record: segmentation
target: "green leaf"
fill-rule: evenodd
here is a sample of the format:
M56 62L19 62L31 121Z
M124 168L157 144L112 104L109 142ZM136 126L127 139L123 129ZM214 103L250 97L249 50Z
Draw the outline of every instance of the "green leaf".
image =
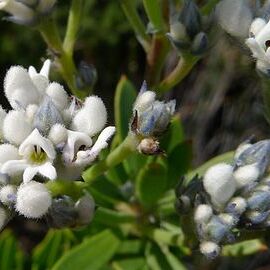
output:
M167 183L166 184L167 171L166 167L164 164L156 162L151 162L153 163L146 164L139 172L137 176L135 186L136 184L135 191L135 192L137 196L143 205L147 207L152 206L162 195L165 192Z
M108 262L113 256L117 250L120 244L120 239L116 234L109 230L106 230L85 240L79 245L75 247L66 253L55 265L51 270L72 270L76 269L85 270L98 270Z
M168 130L162 137L160 142L161 148L165 150L168 155L174 148L185 140L185 136L182 124L181 125L181 120L179 115L175 115L172 119Z
M120 142L124 140L128 133L130 120L132 115L132 112L133 104L135 101L137 94L135 88L129 80L124 76L122 76L117 86L116 91L114 104L115 116L115 121L117 133L117 135L119 138Z
M178 182L180 177L185 175L187 173L191 166L192 158L192 146L190 141L186 141L179 144L174 147L172 151L168 154L168 188L174 188Z
M145 260L145 258L141 257L137 258L132 258L119 260L112 263L113 267L118 270L141 270L146 263Z
M61 256L64 253L70 249L76 241L76 240L72 232L68 229L59 230L55 230L51 229L43 240L39 245L35 247L32 257L33 264L32 265L32 270L37 270L50 269Z
M257 239L253 240L244 241L236 244L231 245L227 245L223 247L222 254L224 256L229 256L238 257L251 255L262 251L265 251L269 248L264 244L263 244L261 240Z
M7 229L0 233L0 251L1 249L0 256L0 269L3 270L7 270L14 269L18 270L23 269L24 259L23 253L21 249L20 249L16 239L10 230Z
M143 241L139 240L126 240L122 242L120 247L119 248L117 252L117 254L126 255L126 254L133 255L140 254L142 252L143 248Z

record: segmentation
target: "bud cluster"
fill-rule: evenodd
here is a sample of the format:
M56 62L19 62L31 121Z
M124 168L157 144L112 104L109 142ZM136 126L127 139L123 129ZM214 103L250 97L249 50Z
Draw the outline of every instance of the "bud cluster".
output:
M185 0L182 8L180 13L173 4L171 4L170 21L170 31L167 35L170 40L175 47L182 53L190 53L194 55L200 55L204 53L208 49L209 45L208 37L205 32L208 27L209 29L210 22L207 18L203 18L200 13L199 9L196 4L193 0Z
M11 15L5 18L5 19L13 22L18 24L27 25L35 25L42 16L45 16L49 14L52 10L56 2L56 0L1 0L0 3L0 10L2 10L10 14Z
M220 163L213 166L208 169L203 177L201 190L197 194L195 202L194 219L198 236L200 241L200 251L209 258L213 258L217 256L221 249L221 244L234 242L236 236L235 233L241 234L241 229L258 229L270 227L270 179L267 171L270 164L270 140L263 140L254 144L244 143L239 146L235 153L233 164Z
M46 185L49 180L74 181L78 180L83 169L97 158L101 150L108 146L108 142L115 132L115 127L105 127L107 120L107 112L103 101L97 96L87 97L83 103L74 97L70 97L61 85L55 82L50 82L48 78L50 66L50 61L46 60L40 72L37 72L35 68L31 67L27 70L20 66L13 66L7 72L4 83L4 92L13 110L6 112L1 106L0 111L0 223L1 228L16 212L28 218L40 218L47 214L47 217L53 225L59 228L59 224L76 226L75 224L82 225L91 220L93 213L94 203L90 195L84 195L76 201L67 196L53 198ZM75 213L72 223L64 221L69 213ZM66 200L71 200L71 204L67 206Z
M152 91L147 90L147 86L144 81L133 107L133 116L130 128L130 131L136 136L140 137L141 141L138 147L139 152L147 155L158 154L161 152L157 138L167 129L170 122L171 118L175 111L176 100L172 100L168 102L160 101L156 101L156 93Z

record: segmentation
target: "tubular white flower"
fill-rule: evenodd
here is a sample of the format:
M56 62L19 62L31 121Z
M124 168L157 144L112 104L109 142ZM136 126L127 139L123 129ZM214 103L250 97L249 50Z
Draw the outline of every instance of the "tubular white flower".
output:
M55 124L50 130L48 137L54 144L54 145L58 145L58 144L66 142L67 138L67 130L63 125L59 124Z
M259 167L258 169L256 162L255 164L245 165L247 166L239 167L234 173L234 177L238 188L240 188L255 181L259 178L260 174Z
M22 3L18 2L20 1L10 0L1 0L0 5L0 10L6 11L7 12L12 15L11 19L12 21L16 21L18 23L26 24L30 24L34 21L35 17L35 14L33 10Z
M57 176L55 168L52 164L54 159L55 159L56 155L53 145L50 140L44 137L43 138L36 128L26 139L19 147L19 154L24 158L21 160L10 160L4 163L1 169L1 173L5 173L9 175L16 175L23 172L23 180L25 183L31 181L35 175L39 173L41 175L53 181Z
M13 185L6 185L0 189L0 201L5 205L9 206L15 203L16 201L16 199L17 187Z
M8 218L8 216L6 210L2 207L0 207L0 230L4 227Z
M57 83L53 82L54 83L50 83L46 91L46 94L50 97L57 108L57 109L61 111L65 109L68 105L68 96L62 85L61 85Z
M210 206L206 204L201 204L196 208L194 216L194 220L198 223L207 223L209 221L213 214L213 210L212 210L211 206Z
M210 259L214 259L220 252L220 248L216 243L209 241L205 241L207 242L202 242L200 245L200 249L201 253L205 255L206 257Z
M203 179L203 184L206 191L211 197L212 202L217 206L221 206L225 204L232 196L236 190L236 186L235 181L233 177L233 169L231 165L223 163L220 163L209 168L205 174L204 178Z
M4 163L9 160L13 160L20 159L19 152L18 154L18 150L14 145L8 144L1 144L0 147L0 166Z
M17 192L16 210L22 215L23 215L28 218L39 218L46 214L50 206L51 206L52 200L51 196L48 190L45 185L34 181L28 182L30 183L20 185Z
M92 139L87 135L85 133L68 130L67 129L68 138L63 150L63 159L66 165L72 165L77 158L77 152L79 151L80 147L90 147L92 144Z
M7 115L4 120L3 127L3 132L5 139L13 143L18 145L22 143L32 131L32 128L30 124L27 120L24 112L22 111L10 111Z
M134 106L134 110L138 110L138 111L142 112L149 108L154 102L156 97L156 93L152 91L146 91L141 94L139 94L135 102Z
M107 119L107 113L106 108L103 102L99 97L95 96L91 96L87 98L86 99L82 109L79 110L74 117L71 126L73 130L82 132L86 133L91 137L95 135L102 130L106 123Z
M4 85L5 94L11 105L14 109L18 109L25 108L30 104L38 104L39 100L39 94L28 73L27 70L22 67L18 66L12 66L8 71L5 78Z
M97 157L101 151L102 150L108 146L108 140L114 135L115 131L115 127L111 126L107 127L102 131L97 140L91 149L84 151L78 151L76 160L75 161L75 165L80 166L88 165L92 163Z

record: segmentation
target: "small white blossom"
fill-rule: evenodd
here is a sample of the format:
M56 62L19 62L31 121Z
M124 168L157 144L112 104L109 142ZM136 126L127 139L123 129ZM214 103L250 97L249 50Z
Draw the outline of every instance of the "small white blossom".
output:
M12 176L17 174L23 171L23 180L25 183L31 181L35 175L39 173L41 175L50 179L50 180L54 180L57 176L56 171L52 163L55 158L56 154L52 143L48 139L44 137L43 138L36 128L19 147L19 154L23 156L23 159L19 160L10 160L2 165L1 172Z
M50 130L48 137L56 146L62 143L65 143L68 135L67 130L63 125L59 124L54 124Z
M206 257L210 259L214 259L215 257L219 255L220 251L220 247L215 243L214 242L206 241L207 242L202 242L200 245L200 249L201 253L205 255Z
M217 206L221 206L225 204L232 196L236 190L236 186L235 181L233 175L233 169L231 165L223 163L220 163L209 168L205 174L203 180L203 184L206 191L211 197L212 202Z
M51 82L46 90L46 93L52 100L57 109L61 111L65 109L68 105L68 96L66 92L63 87L59 84L54 82L52 84Z
M152 105L155 101L156 97L156 93L152 91L146 91L141 94L139 94L135 102L134 106L134 110L143 111L144 111Z
M34 181L25 184L21 184L18 189L17 193L16 210L22 215L23 215L28 218L39 218L46 214L50 206L51 206L52 200L51 196L48 190L45 185Z
M91 96L87 98L86 99L82 108L75 115L73 119L72 124L71 126L73 130L86 133L87 134L91 137L95 135L103 129L107 121L107 113L106 108L103 102L99 97L95 96Z
M32 127L30 123L27 120L27 118L24 111L10 111L7 115L4 120L3 126L3 130L4 138L8 141L17 145L19 145L29 136L32 131Z

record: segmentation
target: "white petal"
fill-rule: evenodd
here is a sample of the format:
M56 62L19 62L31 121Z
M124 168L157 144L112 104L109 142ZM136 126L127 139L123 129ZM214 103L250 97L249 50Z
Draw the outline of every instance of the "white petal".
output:
M23 182L26 183L30 182L38 172L39 171L38 166L33 166L29 165L25 170L23 174Z
M255 37L256 41L258 42L261 47L265 49L266 47L265 42L268 40L270 40L270 20L259 32Z
M36 145L41 147L45 152L50 159L52 160L55 158L56 154L54 147L51 141L48 139L42 136L36 128L25 140L20 146L19 149L19 153L20 155L24 155L28 153L29 149L29 147L32 148Z
M6 117L5 117L3 125L3 133L6 140L12 143L14 143L18 145L22 143L32 131L32 128L30 124L27 120L25 113L22 111L10 111Z
M7 114L6 112L2 107L1 105L0 108L0 137L3 137L3 126L4 120Z
M43 65L40 71L40 74L46 77L47 79L49 76L49 75L51 63L50 59L47 59L43 64Z
M17 175L24 171L29 165L27 161L25 160L10 160L6 162L2 165L0 172L2 172L0 173L11 175L9 176Z
M55 168L52 164L51 162L47 162L44 164L39 166L38 169L39 174L40 174L45 177L51 180L52 180L56 179L57 175L57 173Z
M32 123L34 119L34 117L38 109L38 106L35 104L31 104L27 106L26 111L26 116L28 119L28 121Z
M17 100L17 103L21 105L24 109L27 105L37 103L39 102L39 94L30 77L27 71L27 70L22 67L18 66L12 66L8 71L5 78L4 84L4 88L6 96L10 102L12 102L11 106L12 104L13 107ZM16 95L13 94L16 93ZM21 98L22 100L19 99Z
M106 108L103 102L99 97L95 96L91 96L86 99L83 108L78 111L73 119L71 127L74 130L87 133L91 138L93 136L102 130L106 123L107 119L107 113Z
M256 35L261 31L266 24L266 21L264 19L260 18L255 18L250 27L249 32L253 35L255 36Z
M80 146L85 145L86 147L90 147L92 145L92 141L90 137L84 133L80 132L77 132L68 130L68 137L67 142L63 150L63 157L64 161L68 164L70 164L72 163L77 152Z
M38 91L41 97L41 99L44 95L47 88L49 84L49 80L45 76L38 74L32 77L32 79L33 84L34 84Z
M36 67L30 66L28 69L28 73L31 78L37 75L38 74L35 68Z
M1 165L6 162L10 160L19 160L20 158L18 151L18 147L17 149L14 145L8 144L1 144L0 147L0 165Z
M51 97L52 100L56 107L61 111L65 109L68 105L68 96L62 85L59 84L54 82L54 83L49 84L49 85L46 91L46 94Z
M247 39L246 40L246 44L250 49L252 52L254 57L261 60L267 61L266 55L264 50L254 38L249 38Z

